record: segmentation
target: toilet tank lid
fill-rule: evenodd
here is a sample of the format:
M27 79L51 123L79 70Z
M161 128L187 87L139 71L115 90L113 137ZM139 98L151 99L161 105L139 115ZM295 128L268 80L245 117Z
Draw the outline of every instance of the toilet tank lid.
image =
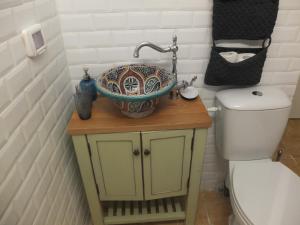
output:
M258 87L244 88L228 89L217 92L216 97L221 104L225 107L229 109L238 110L270 110L274 109L287 108L291 106L291 102L289 98L286 93L284 93L280 88L261 86L256 86Z

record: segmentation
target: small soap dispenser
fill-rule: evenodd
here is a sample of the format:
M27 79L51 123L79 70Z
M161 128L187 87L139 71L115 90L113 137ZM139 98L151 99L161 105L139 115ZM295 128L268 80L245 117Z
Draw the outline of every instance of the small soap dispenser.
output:
M86 91L91 93L93 101L96 100L97 96L96 82L95 79L91 78L90 74L88 72L89 68L87 67L83 67L84 73L85 73L83 79L80 81L79 86L81 91Z

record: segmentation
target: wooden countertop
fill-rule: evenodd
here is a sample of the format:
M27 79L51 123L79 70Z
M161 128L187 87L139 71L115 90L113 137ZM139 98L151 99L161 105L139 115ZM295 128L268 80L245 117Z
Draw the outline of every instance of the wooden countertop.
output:
M68 130L69 134L74 135L106 133L128 132L141 131L172 130L178 129L199 128L207 128L211 126L212 121L199 97L193 101L189 101L179 98L175 100L171 100L166 97L161 99L160 103L152 114L146 118L136 119L129 118L123 115L118 108L114 106L112 102L107 98L101 97L96 100L93 105L91 119L87 120L80 120L76 112L74 112L68 126Z

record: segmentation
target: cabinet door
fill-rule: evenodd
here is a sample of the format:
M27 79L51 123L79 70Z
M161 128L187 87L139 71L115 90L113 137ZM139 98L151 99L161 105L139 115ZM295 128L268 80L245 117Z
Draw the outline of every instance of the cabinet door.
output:
M143 192L142 171L140 147L141 147L140 138L140 133L133 132L135 133L118 133L110 134L88 135L88 139L91 149L91 157L96 181L99 187L100 200L143 200Z
M168 131L146 132L142 133L143 156L144 176L144 183L145 199L154 199L175 196L185 195L187 192L187 185L189 174L191 155L191 147L193 134L193 130L177 130L173 131Z

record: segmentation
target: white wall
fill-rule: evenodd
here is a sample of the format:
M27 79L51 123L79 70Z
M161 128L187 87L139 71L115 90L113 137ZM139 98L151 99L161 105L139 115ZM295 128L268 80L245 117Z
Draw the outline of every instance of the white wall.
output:
M211 28L212 0L115 0L57 0L57 5L61 20L64 41L72 79L77 81L82 75L81 69L83 64L88 64L92 73L95 77L113 65L141 61L156 63L166 66L170 65L170 55L163 55L150 49L143 49L140 55L142 59L136 60L132 57L134 47L141 41L152 41L162 45L167 45L171 43L171 38L174 33L178 34L179 48L178 70L180 78L187 78L197 74L199 78L196 84L200 91L200 95L206 106L212 106L214 102L215 91L220 89L203 85L203 78L209 57L211 38ZM280 9L278 21L273 36L273 43L268 56L261 83L263 85L273 85L282 87L292 98L300 69L300 0L280 0ZM206 189L216 189L222 185L224 174L224 163L218 159L215 148L213 127L211 128L209 134L205 157L202 187Z
M300 80L298 80L297 87L295 91L294 100L293 98L293 103L291 111L290 118L299 119L300 117Z
M1 0L0 5L0 225L64 225L83 225L88 217L88 210L71 141L65 130L68 121L73 110L71 85L58 17L54 0L37 0L33 1L9 0ZM42 24L48 44L47 52L40 57L32 60L25 56L25 51L20 35L21 29L38 22Z

